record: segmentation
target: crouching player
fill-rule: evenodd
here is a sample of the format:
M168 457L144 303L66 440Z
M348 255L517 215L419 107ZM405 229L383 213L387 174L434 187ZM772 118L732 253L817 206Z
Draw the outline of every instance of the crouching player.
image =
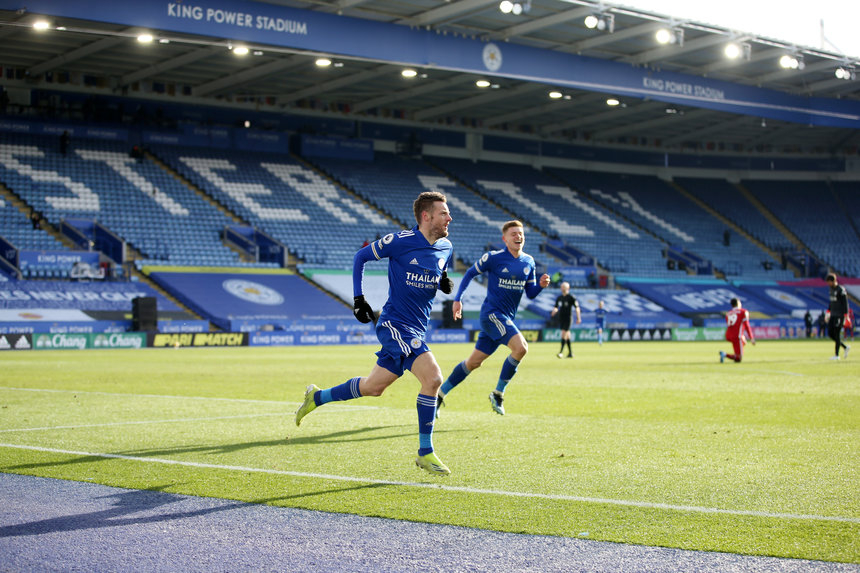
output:
M720 363L724 362L727 357L736 362L741 362L743 355L743 348L746 343L746 335L754 346L755 341L749 321L749 311L741 307L741 301L737 298L732 298L730 302L732 309L726 313L726 317L727 327L725 336L727 341L732 342L734 353L729 355L720 350Z

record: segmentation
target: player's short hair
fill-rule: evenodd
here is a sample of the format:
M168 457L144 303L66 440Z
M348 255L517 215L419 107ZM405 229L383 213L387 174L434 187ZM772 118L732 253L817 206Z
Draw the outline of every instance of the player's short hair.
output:
M416 220L419 224L421 221L421 213L432 209L434 203L439 202L447 202L447 198L443 193L434 191L425 191L420 194L413 204L413 209Z
M826 282L831 282L831 281L835 282L836 280L836 275L833 273L828 273L825 278Z
M738 307L740 306L740 302L738 298L734 298L730 299L730 305L734 308Z
M523 227L523 223L521 221L517 220L512 220L507 222L503 225L502 229L503 235L509 228L514 227Z

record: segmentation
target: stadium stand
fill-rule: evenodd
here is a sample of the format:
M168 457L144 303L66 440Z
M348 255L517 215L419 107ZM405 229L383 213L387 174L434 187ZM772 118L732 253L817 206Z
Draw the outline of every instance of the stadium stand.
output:
M729 247L724 244L725 225L666 182L652 176L576 171L564 173L565 180L573 180L587 189L590 195L608 208L623 215L662 239L669 245L679 245L685 250L713 263L714 267L728 277L765 280L778 280L794 278L790 271L781 269L766 253L742 236L736 236Z
M321 159L317 158L313 160L315 164L370 203L405 225L414 226L413 202L416 196L425 190L436 190L446 194L453 219L449 226L449 231L454 241L455 257L467 266L472 265L486 250L499 247L490 245L501 242L501 227L511 216L424 162L388 153L377 153L373 162ZM538 249L526 247L530 255Z
M42 230L34 228L31 219L7 202L0 200L0 227L3 237L20 249L37 250L47 250L62 249L63 245L53 237Z
M21 135L4 135L0 153L0 176L6 185L57 227L64 218L95 219L126 241L145 257L138 262L177 265L198 264L222 266L241 265L238 255L220 242L220 233L231 220L193 191L150 161L131 158L122 144L91 140L76 142L65 156L54 150L55 142L43 136Z
M857 232L856 223L852 223L852 216L856 218L856 211L846 212L838 199L844 197L843 204L852 208L856 205L856 184L834 187L823 181L797 181L745 180L741 183L776 216L795 233L812 252L844 276L860 276L860 243Z
M173 168L245 220L287 246L290 251L305 263L324 268L351 268L355 252L365 241L392 230L391 222L307 166L285 154L258 153L205 149L184 149L163 147L157 153Z
M559 238L594 257L599 265L615 273L628 273L653 275L678 274L668 270L661 253L664 245L601 206L579 194L549 175L528 167L486 162L473 163L454 159L438 159L440 165L510 211L535 225L551 238Z
M752 205L736 186L724 179L690 178L675 178L675 182L688 192L700 199L723 216L763 243L767 247L777 252L784 252L794 248L791 242L780 230L776 228L764 214Z

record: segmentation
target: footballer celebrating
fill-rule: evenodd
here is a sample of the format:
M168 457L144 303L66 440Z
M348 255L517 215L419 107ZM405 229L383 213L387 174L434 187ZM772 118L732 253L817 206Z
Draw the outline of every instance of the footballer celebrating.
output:
M300 425L304 417L318 407L329 402L350 400L366 396L381 396L386 388L402 376L405 370L410 370L420 383L417 405L419 429L419 447L416 465L432 474L447 475L451 471L434 452L432 437L436 411L436 396L442 381L442 373L425 340L432 304L438 288L448 295L453 289L453 281L447 277L447 269L452 259L453 248L447 237L451 218L445 195L437 192L424 192L414 201L413 210L418 224L411 229L388 235L360 249L354 257L353 281L354 289L354 315L362 324L375 320L373 311L363 295L363 275L366 262L389 257L389 296L376 323L376 333L382 347L377 353L377 362L368 376L352 378L337 386L323 390L313 384L307 387L303 403L295 414L296 426Z
M487 295L482 305L480 317L481 331L472 354L455 367L439 391L439 406L443 405L443 398L477 368L501 345L506 345L512 351L503 364L496 388L489 396L491 406L496 413L504 416L503 398L506 387L513 377L528 350L528 344L514 322L523 291L532 300L550 283L550 275L544 274L537 280L534 258L522 251L525 241L523 223L515 220L504 223L502 230L502 239L507 248L486 253L466 272L455 296L452 308L454 319L462 318L462 296L471 280L479 274L487 273Z

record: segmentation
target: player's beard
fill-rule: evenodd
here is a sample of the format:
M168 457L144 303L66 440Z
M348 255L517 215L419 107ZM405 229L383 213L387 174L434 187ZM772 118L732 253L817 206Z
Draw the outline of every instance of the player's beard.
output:
M447 237L449 233L445 225L440 225L432 229L434 239L434 243L438 239Z

